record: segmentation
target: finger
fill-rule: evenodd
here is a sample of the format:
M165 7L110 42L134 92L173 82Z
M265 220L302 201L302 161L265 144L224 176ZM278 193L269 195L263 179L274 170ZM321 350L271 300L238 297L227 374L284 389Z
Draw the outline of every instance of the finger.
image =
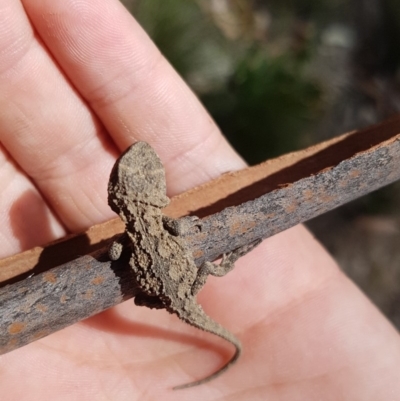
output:
M136 140L147 140L158 152L166 167L170 194L175 194L227 171L243 167L243 163L227 143L208 114L191 91L163 57L141 28L117 0L68 1L64 0L23 0L24 5L37 30L69 78L101 120L119 147L123 149Z
M1 144L0 149L0 175L1 193L0 200L1 242L0 257L4 257L22 250L51 241L55 238L64 234L65 232L51 210L43 202L41 195L29 179L24 177L23 173ZM0 51L0 81L11 79L13 61L24 51L29 33L26 29L19 32L20 40L14 41L14 34L26 20L23 8L19 2L8 2L2 1L0 5ZM8 105L12 104L12 99L8 98L7 88L2 88L0 83L0 136L7 131L7 127L1 124L2 119L14 118L8 114ZM21 125L21 120L16 120L15 125Z
M65 234L64 230L52 212L43 201L41 195L30 181L22 174L20 170L10 158L5 150L0 145L0 181L1 185L0 206L0 241L1 245L0 250L0 258L46 243Z
M2 55L0 59L0 140L10 154L31 178L65 225L71 230L76 231L113 216L106 203L106 193L107 179L116 155L116 151L101 125L59 69L50 55L35 34L25 13L19 2L3 2L0 42L0 51Z

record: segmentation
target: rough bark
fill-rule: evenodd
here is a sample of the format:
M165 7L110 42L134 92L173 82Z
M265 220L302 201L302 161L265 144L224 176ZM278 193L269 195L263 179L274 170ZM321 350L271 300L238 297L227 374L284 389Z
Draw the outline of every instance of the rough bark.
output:
M260 238L265 238L305 221L399 179L400 175L400 116L374 127L344 135L302 151L293 153L238 172L226 174L211 182L173 198L165 213L173 218L193 214L203 218L202 232L188 233L187 238L198 266L206 259L213 260L223 253ZM38 247L0 261L0 279L4 286L0 290L0 353L8 352L115 305L135 295L134 283L127 261L122 259L111 263L106 255L110 238L122 232L123 226L117 219L91 228L88 232L59 241L42 248Z

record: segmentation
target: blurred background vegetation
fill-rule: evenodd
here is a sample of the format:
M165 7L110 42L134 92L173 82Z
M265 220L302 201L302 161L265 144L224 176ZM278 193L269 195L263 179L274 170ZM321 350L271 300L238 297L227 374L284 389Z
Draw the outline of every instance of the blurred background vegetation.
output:
M251 164L322 141L333 136L378 122L400 111L400 2L396 0L123 0L123 2L150 35L161 51L197 94L228 139L242 156ZM342 268L373 300L400 329L400 184L396 183L311 221L308 226L338 261Z

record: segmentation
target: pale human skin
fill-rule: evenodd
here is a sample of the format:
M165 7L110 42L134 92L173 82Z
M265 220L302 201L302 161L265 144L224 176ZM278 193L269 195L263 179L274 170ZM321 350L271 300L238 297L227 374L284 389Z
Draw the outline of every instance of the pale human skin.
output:
M131 301L1 357L0 362L1 400L48 400L245 400L314 401L321 400L400 400L400 341L398 333L376 308L341 271L317 241L300 225L269 239L237 263L236 269L224 278L210 278L199 298L207 313L241 338L244 350L243 357L226 374L207 384L182 391L171 391L173 386L203 377L227 361L232 350L212 335L191 328L166 312L135 307ZM228 171L243 168L245 164L227 143L210 117L186 85L161 55L141 28L117 0L0 0L0 110L1 168L1 257L9 255L114 217L106 202L106 188L109 173L118 153L136 140L148 141L166 165L169 196L174 195Z

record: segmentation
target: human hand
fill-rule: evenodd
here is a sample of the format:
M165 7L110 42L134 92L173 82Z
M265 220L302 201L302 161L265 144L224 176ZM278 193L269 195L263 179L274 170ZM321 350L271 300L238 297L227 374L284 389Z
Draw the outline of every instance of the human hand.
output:
M135 307L130 301L1 357L0 387L2 400L167 400L332 400L393 400L399 398L400 345L398 333L356 287L341 272L322 248L303 227L299 226L268 239L258 248L238 262L235 271L223 278L211 278L198 298L207 312L241 339L245 351L239 362L220 378L201 386L174 392L171 387L204 377L224 363L233 351L219 339L191 328L166 312ZM165 165L170 197L226 172L244 167L244 163L226 142L208 114L118 0L0 0L0 103L2 245L3 257L114 217L107 205L106 192L109 173L118 154L135 140L146 140L157 151Z

